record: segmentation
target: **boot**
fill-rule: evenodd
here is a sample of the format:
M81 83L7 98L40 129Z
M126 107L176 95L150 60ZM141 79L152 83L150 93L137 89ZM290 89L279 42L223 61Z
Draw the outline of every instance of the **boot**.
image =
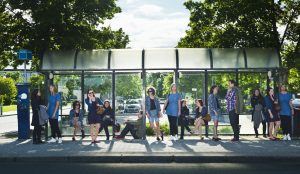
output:
M81 132L82 134L82 139L86 138L85 137L85 132L82 128Z

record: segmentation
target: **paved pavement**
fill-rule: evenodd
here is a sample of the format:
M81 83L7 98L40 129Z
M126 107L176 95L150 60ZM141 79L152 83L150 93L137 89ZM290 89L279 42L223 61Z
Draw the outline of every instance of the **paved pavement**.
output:
M263 139L254 139L250 137L242 137L242 141L237 143L233 143L229 141L229 137L222 137L223 141L217 142L208 139L203 141L198 140L198 137L191 137L187 140L173 142L168 140L160 142L155 141L155 137L151 137L146 140L134 140L128 139L124 140L102 141L99 144L91 145L87 136L86 140L73 142L68 138L64 138L63 144L51 144L33 145L31 140L20 141L16 139L8 139L2 137L0 140L0 161L15 161L19 162L30 161L51 161L74 162L82 161L83 162L190 162L253 162L269 160L284 161L291 160L300 162L300 141L297 140L288 142L273 142Z

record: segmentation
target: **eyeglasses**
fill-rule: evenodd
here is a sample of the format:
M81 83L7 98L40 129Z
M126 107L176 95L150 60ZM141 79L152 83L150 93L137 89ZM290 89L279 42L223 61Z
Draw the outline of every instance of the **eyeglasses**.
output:
M90 92L87 94L93 94L95 92Z
M150 92L154 92L150 90L149 92L148 90L148 94Z
M78 104L77 102L76 106L80 106L79 102Z

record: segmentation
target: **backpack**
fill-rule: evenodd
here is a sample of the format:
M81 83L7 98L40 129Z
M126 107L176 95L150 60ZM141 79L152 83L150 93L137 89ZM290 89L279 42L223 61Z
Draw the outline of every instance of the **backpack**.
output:
M40 104L38 113L39 117L39 123L40 125L44 125L48 122L49 116L47 112L47 110L46 106L42 105L41 106Z
M236 97L236 102L235 109L237 114L239 114L243 112L244 105L244 101L243 97L242 92L239 88L235 87L237 88L234 88Z

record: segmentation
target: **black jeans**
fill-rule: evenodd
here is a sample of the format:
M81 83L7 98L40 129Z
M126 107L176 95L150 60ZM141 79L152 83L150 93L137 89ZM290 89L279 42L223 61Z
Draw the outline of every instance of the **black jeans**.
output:
M230 123L232 127L234 133L234 137L235 139L239 139L239 130L240 132L239 127L239 115L235 113L235 110L231 110L233 111L229 111L229 115Z
M42 126L40 125L36 126L34 126L33 135L33 142L41 141L41 136Z
M290 116L280 115L281 120L281 124L282 130L284 135L290 134L291 136L291 118Z
M121 137L125 137L128 132L130 132L134 139L139 139L139 138L136 134L136 130L134 129L134 125L129 123L127 123L125 127L122 131L120 135Z
M186 128L188 132L191 132L191 130L188 125L189 123L188 119L184 117L179 117L179 121L181 128L181 133L180 138L183 138L184 136L184 132Z
M263 129L263 135L266 136L266 128L267 130L266 125L266 121L262 121ZM254 127L255 133L257 137L258 135L258 128Z
M108 124L106 123L102 123L99 129L99 134L104 128L105 134L107 139L109 139L110 135L109 136Z
M169 124L170 128L170 135L174 136L177 135L178 135L178 119L177 117L168 115Z
M58 119L49 119L49 121L51 129L51 137L56 138L56 137L61 138L62 136L61 137L61 132L58 125Z

